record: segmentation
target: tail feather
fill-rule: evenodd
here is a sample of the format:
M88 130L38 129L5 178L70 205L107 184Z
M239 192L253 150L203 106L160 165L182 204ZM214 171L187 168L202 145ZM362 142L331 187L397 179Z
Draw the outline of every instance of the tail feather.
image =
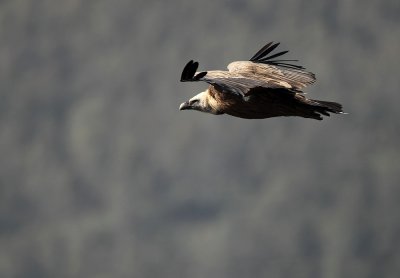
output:
M342 106L341 104L335 102L325 101L313 100L316 102L321 106L327 108L327 109L329 112L338 113L343 113Z
M341 104L334 102L326 101L314 100L310 100L315 112L325 116L330 116L329 112L330 113L341 114L345 114L343 111L342 106ZM319 119L321 120L322 118L320 117Z

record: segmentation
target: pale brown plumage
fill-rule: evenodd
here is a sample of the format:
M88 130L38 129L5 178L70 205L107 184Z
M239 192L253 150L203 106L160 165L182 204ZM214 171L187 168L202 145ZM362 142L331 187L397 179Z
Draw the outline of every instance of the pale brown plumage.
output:
M210 84L207 90L195 96L188 101L181 104L180 110L196 110L217 115L222 114L227 114L237 117L251 119L258 119L282 116L297 116L322 120L321 114L329 117L329 113L343 114L342 107L339 103L307 99L302 92L305 87L315 82L314 74L306 71L303 67L287 63L295 60L272 60L288 52L283 51L267 57L279 44L270 42L265 46L248 61L238 61L228 64L228 71L222 71L216 70L204 72L196 72L199 63L191 61L185 66L181 78L181 82L194 81L204 81Z

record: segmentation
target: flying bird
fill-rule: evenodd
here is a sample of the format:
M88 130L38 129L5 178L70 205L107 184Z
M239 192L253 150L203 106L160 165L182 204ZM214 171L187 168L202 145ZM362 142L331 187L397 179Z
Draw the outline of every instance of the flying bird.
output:
M248 61L236 61L228 64L228 71L214 70L197 72L198 62L190 61L184 66L180 82L204 81L210 84L208 88L180 105L179 110L195 110L216 115L224 114L247 119L259 119L283 116L294 116L322 120L322 115L330 117L330 113L343 114L342 105L335 102L315 100L306 98L303 92L304 88L316 81L315 75L305 70L305 68L291 63L298 60L290 60L274 59L287 53L289 51L282 51L275 54L270 53L276 49L279 43L270 42L261 49Z

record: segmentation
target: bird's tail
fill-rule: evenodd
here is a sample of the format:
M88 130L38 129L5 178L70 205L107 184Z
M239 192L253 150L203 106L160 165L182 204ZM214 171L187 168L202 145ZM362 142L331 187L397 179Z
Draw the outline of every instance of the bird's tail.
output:
M327 101L313 100L309 99L310 103L308 104L312 105L314 112L315 113L327 116L331 116L330 115L329 113L342 114L347 114L343 112L343 108L341 104L334 102ZM322 116L320 116L316 119L322 120Z
M344 113L342 107L342 105L338 103L334 102L326 101L314 100L312 101L318 103L318 106L325 108L328 112L336 113L337 114Z

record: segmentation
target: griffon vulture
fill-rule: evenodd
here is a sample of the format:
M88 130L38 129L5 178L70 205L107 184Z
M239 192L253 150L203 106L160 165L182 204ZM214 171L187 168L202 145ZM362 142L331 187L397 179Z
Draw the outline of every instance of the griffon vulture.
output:
M189 61L183 70L180 81L184 82L195 81L204 81L210 84L207 90L196 95L188 101L181 104L179 110L196 110L217 115L225 114L248 119L260 119L281 116L297 116L319 120L322 120L322 115L329 116L329 113L342 114L342 105L334 102L315 100L306 98L302 92L304 88L316 81L315 75L307 71L303 67L289 63L298 60L273 60L275 58L283 55L289 51L284 51L268 56L280 43L269 42L248 61L236 61L228 64L228 71L217 70L197 72L198 62Z

